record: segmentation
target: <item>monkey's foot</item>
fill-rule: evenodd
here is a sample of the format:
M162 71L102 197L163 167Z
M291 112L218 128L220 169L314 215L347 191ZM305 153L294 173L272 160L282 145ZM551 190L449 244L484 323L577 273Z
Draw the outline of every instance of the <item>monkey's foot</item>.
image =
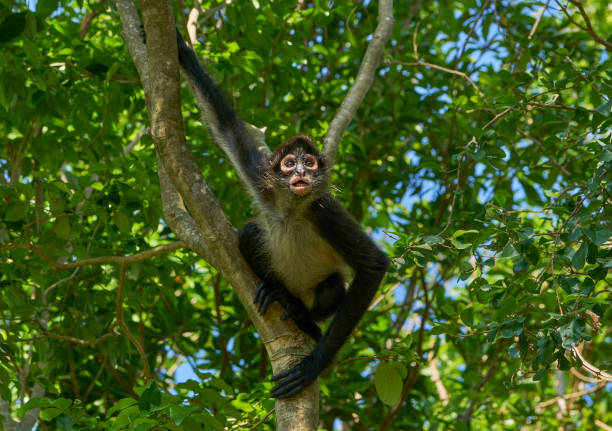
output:
M319 372L322 368L317 361L313 353L292 368L274 376L272 380L277 383L271 392L271 396L275 398L285 398L293 396L311 384L316 379Z

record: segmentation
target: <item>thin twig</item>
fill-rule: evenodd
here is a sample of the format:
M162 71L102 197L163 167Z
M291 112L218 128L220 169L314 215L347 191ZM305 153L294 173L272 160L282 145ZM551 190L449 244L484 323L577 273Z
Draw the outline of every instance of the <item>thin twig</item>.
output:
M275 409L276 408L272 408L263 418L252 426L249 430L250 431L252 431L256 429L259 425L263 424L272 413L274 413Z
M115 325L112 325L108 333L106 333L101 336L91 340L86 340L71 336L52 333L46 330L44 326L41 322L37 320L38 325L44 333L46 337L63 341L77 344L81 346L90 346L98 344L109 338L115 337L121 335L118 333L113 331Z
M531 39L537 28L545 11L548 7L550 0L547 0L545 5L541 7L535 22L528 36L528 39Z
M525 138L530 140L540 148L543 148L543 145L540 141L533 137L529 135L521 129L517 129L518 133ZM571 176L570 175L569 171L552 157L548 157L549 162L550 162L558 168L564 175L569 176Z
M612 426L610 426L604 423L598 419L595 419L594 424L596 425L605 431L612 431Z
M227 344L222 327L223 322L222 318L221 309L221 295L220 290L221 274L217 272L217 276L214 283L214 293L215 313L215 317L219 334L219 343L221 351L221 359L222 359L220 367L220 377L224 379L224 374L227 367L229 363L229 354L227 348Z
M581 397L585 395L596 391L606 386L606 382L601 381L596 385L590 388L561 396L558 396L548 400L539 403L535 405L535 408L542 408L554 404L559 400L564 400Z
M480 8L479 12L470 29L465 40L460 53L456 59L454 67L457 68L459 63L464 55L468 43L471 38L480 19L489 5L491 0L486 0L485 4Z
M116 316L118 324L126 336L136 349L143 362L145 382L149 382L151 379L151 372L143 346L139 342L131 332L127 326L123 318L123 304L126 270L126 264L123 262L120 266L120 274L119 285L117 290L116 309Z
M416 61L418 62L410 62L392 61L388 63L395 64L407 67L423 66L428 67L442 71L459 76L463 78L471 84L478 93L483 100L485 97L484 93L480 91L479 87L475 83L466 73L457 70L451 69L444 67L431 63L425 62L421 60Z
M608 50L612 50L612 44L606 40L602 38L595 32L593 28L590 20L587 14L581 1L579 0L567 0L571 3L578 8L579 12L585 23L585 26L583 26L578 23L573 19L564 6L560 4L559 0L556 0L556 2L563 11L570 21L580 28L585 31L597 42L605 46Z
M581 360L582 364L582 369L596 376L602 380L606 382L612 382L612 375L606 372L599 369L587 361L584 358L576 347L572 348L572 352L577 358Z
M514 107L510 107L506 109L498 114L484 126L483 125L482 130L485 130L494 123L500 118L515 109Z

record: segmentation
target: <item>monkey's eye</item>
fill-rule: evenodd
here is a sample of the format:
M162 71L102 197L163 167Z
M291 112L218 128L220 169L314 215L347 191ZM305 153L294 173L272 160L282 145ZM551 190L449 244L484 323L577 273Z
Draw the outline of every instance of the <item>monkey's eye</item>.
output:
M294 169L296 165L296 159L294 155L293 154L289 154L282 159L280 163L280 170L285 174L289 175Z
M314 170L318 169L318 164L316 159L314 156L308 155L309 156L305 157L304 164L308 170Z

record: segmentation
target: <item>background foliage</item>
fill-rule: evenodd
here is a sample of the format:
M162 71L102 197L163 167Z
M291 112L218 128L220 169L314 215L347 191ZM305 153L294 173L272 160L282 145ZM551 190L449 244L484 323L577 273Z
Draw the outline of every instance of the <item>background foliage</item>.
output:
M610 139L612 18L609 2L601 0L541 1L467 1L395 2L396 25L383 67L343 140L334 173L336 195L395 259L378 298L322 380L321 429L591 430L612 427L612 386L598 370L611 370L612 144ZM176 240L162 219L154 153L149 137L142 89L122 39L117 15L110 2L1 0L0 9L0 411L3 429L27 429L38 417L38 429L232 429L273 428L268 359L231 287L210 267L187 250L161 250L150 257L137 254ZM352 80L376 23L376 5L371 2L203 1L198 22L201 41L196 48L246 121L267 129L267 141L272 147L299 131L320 139ZM231 220L240 226L252 212L235 176L205 133L189 90L184 87L184 114L189 140L206 177ZM177 21L184 25L191 0L176 5ZM85 260L105 256L135 256L128 260ZM574 348L590 363L591 374L582 367ZM145 382L145 360L154 378Z

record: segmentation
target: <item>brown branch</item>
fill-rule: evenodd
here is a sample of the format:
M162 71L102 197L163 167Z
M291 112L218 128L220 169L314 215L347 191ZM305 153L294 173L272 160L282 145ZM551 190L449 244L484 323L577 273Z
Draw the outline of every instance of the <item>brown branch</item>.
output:
M540 148L543 148L543 144L537 139L529 135L521 129L517 129L518 133L525 138L530 140ZM569 176L571 176L570 175L569 171L557 161L551 157L548 157L549 162L556 166L564 175Z
M500 118L507 114L515 109L514 107L511 107L507 108L498 114L484 126L480 129L485 130L494 123Z
M219 334L218 339L221 351L220 377L223 379L224 375L226 369L229 364L229 354L227 350L227 344L222 328L221 303L220 285L221 279L221 275L222 274L218 273L214 283L215 318L217 323Z
M463 44L461 51L455 61L454 68L456 69L464 54L468 43L471 38L480 19L489 5L491 0L486 0L485 4L480 8L479 12L470 29Z
M323 152L330 166L334 164L340 138L349 124L374 80L374 75L382 57L384 48L391 35L394 23L393 12L393 0L379 0L379 21L366 52L354 82L331 122L323 142Z
M574 375L576 378L585 382L592 383L597 383L601 381L601 379L600 379L589 377L581 373L577 370L574 368L570 368L570 373Z
M123 316L123 303L125 283L126 266L123 262L120 267L120 277L117 291L116 308L116 313L117 323L130 342L134 345L143 362L145 382L149 382L151 379L151 373L150 369L143 346L139 342L131 332L124 321Z
M256 429L259 425L263 424L272 413L274 413L275 409L276 408L272 408L263 418L256 423L250 428L249 427L249 431L252 431Z
M106 360L106 355L105 355L103 360L100 365L95 375L91 381L83 396L82 400L83 404L86 404L87 399L89 395L93 389L97 380L98 380L104 368L104 360Z
M612 431L612 426L610 426L604 423L600 420L599 419L595 419L594 422L594 424L601 428L602 430L607 431Z
M437 367L436 360L433 348L428 355L428 361L431 379L435 386L438 393L439 399L442 400L442 405L444 406L448 405L449 400L450 396L442 381L440 373Z
M436 235L438 236L442 236L450 226L451 224L456 202L456 199L459 194L461 190L461 171L462 163L464 159L464 155L461 155L458 162L455 190L454 191L449 213L445 227ZM466 148L470 146L471 144L476 142L474 136L471 141L466 145Z
M419 59L419 61L406 63L408 62L394 61L390 62L390 64L396 64L407 67L414 67L423 66L428 67L442 71L461 77L470 83L478 93L481 98L485 100L485 95L480 90L473 80L465 73L457 70L451 69L431 63L426 62Z
M282 306L273 303L264 319L258 312L252 300L256 279L238 250L237 232L228 220L204 179L192 153L185 140L183 120L180 114L180 98L178 58L172 7L168 0L144 0L140 3L147 39L146 50L142 50L138 40L139 24L135 26L133 21L138 21L138 14L132 0L117 0L127 44L144 86L153 139L159 160L160 184L164 175L168 181L165 188L175 207L164 204L166 217L178 215L185 223L180 227L185 230L176 233L179 238L190 247L195 244L195 236L205 245L196 251L206 251L205 259L214 266L233 287L266 347L275 373L287 369L309 353L313 346L312 340L297 329L293 322L281 320ZM276 401L277 429L314 429L318 421L318 390L316 382L296 398ZM173 228L177 226L176 219L167 218L169 225ZM192 233L197 232L193 238L181 236L188 230ZM180 207L183 203L188 212ZM177 211L169 214L165 210Z
M575 347L571 350L574 356L581 360L582 364L582 369L596 376L600 379L605 382L612 382L612 375L606 372L601 370L593 365L587 361L585 359L581 354L579 350Z
M59 270L66 270L91 265L109 263L114 263L122 265L145 261L155 256L173 251L184 247L183 241L178 241L172 243L164 244L142 252L126 256L102 256L83 260L67 264L54 263L54 266Z
M113 331L115 324L111 325L109 332L104 334L103 335L92 340L86 340L71 336L51 333L44 326L41 321L36 320L39 326L44 333L46 337L80 345L81 346L90 346L98 344L104 341L109 338L119 336L120 334Z
M556 1L557 5L559 6L570 21L571 22L581 29L585 31L597 42L605 46L607 50L612 50L612 44L606 40L602 38L595 32L593 28L590 20L587 14L581 1L579 0L567 0L571 3L578 8L579 12L585 23L585 26L582 25L575 21L564 6L557 0Z
M66 264L59 263L40 249L32 244L13 244L0 248L0 252L16 249L20 249L29 250L54 267L59 271L69 270L86 266L91 265L112 263L119 264L129 264L144 261L158 255L171 252L185 246L182 241L177 241L152 248L136 254L125 256L102 256L78 261Z
M561 396L558 396L548 400L539 403L535 405L535 408L540 409L548 406L554 404L560 400L566 400L580 397L585 395L596 391L606 386L606 381L601 381L596 385L590 388Z
M80 394L80 390L75 369L74 362L69 355L68 359L69 371L74 393L76 398L82 401L81 395ZM65 346L68 347L68 345Z
M103 364L106 369L110 372L113 377L124 389L128 394L138 401L139 397L134 391L131 384L122 376L118 372L110 363L106 354L103 359Z
M537 17L528 36L528 39L531 39L535 33L545 11L548 7L550 0L547 0L545 5L543 5L540 9Z

